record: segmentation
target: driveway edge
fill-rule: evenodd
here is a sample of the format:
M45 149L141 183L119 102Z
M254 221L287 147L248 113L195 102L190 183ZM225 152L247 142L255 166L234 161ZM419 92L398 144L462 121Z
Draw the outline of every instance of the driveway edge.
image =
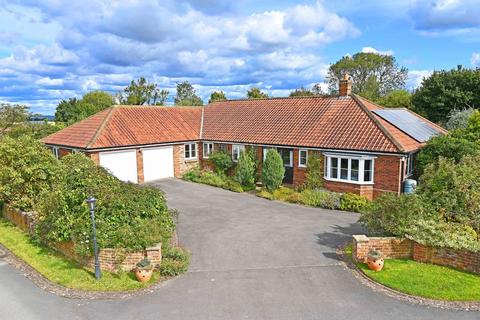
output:
M453 301L437 300L410 295L385 286L373 280L360 270L344 250L344 248L351 242L349 241L337 248L336 253L340 260L344 265L362 284L372 289L373 291L381 293L398 300L413 304L449 310L474 311L480 311L480 301L465 302L461 301Z

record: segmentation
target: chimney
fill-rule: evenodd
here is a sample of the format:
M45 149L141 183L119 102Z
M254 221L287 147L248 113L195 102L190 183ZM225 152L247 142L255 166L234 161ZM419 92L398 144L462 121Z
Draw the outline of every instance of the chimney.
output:
M346 96L351 95L352 91L352 81L349 75L348 74L344 74L343 79L342 78L339 82L339 96Z

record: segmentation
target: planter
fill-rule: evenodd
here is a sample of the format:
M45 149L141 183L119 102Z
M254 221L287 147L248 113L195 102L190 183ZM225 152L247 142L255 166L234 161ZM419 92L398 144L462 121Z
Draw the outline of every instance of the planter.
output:
M148 282L151 278L153 273L153 269L151 268L147 269L137 268L135 271L135 273L136 277L139 282Z
M367 264L370 270L372 270L376 272L381 271L384 265L384 259L382 258L374 258L368 257L367 260Z

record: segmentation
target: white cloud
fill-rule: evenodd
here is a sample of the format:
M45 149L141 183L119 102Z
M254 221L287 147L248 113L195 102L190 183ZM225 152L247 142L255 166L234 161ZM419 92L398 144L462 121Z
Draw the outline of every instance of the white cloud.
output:
M411 89L415 89L419 87L421 85L424 78L427 78L434 72L430 70L410 70L408 74L407 84L407 88Z
M471 57L471 64L475 67L480 67L480 53L473 53Z
M388 55L390 56L394 54L394 51L392 50L386 50L384 51L378 50L372 47L363 47L361 51L361 52L366 53L373 53L383 55Z

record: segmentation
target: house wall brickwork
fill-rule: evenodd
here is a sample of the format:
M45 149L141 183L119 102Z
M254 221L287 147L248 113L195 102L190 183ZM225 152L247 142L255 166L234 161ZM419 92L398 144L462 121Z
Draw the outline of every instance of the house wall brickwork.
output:
M73 150L69 149L63 148L59 148L58 151L59 158L61 158L73 152L71 151Z
M364 235L354 235L353 239L352 256L356 261L365 262L369 251L373 249L379 250L384 254L385 258L402 259L412 259L419 262L439 265L451 267L470 272L480 274L480 253L463 250L459 250L448 248L441 248L423 245L411 240L401 238L389 237L367 237Z
M99 165L100 164L99 157L99 153L97 152L92 152L88 153L85 153L86 156L93 160L95 164Z
M122 249L103 248L99 250L99 256L100 266L102 270L111 271L117 271L119 270L130 271L135 268L137 263L146 257L151 261L153 265L160 265L162 257L161 243L147 249L143 251L131 252L127 252ZM23 212L8 205L4 204L2 208L2 213L3 217L11 222L25 232L32 233L35 225L35 219L37 215L35 212ZM67 257L76 261L82 265L90 268L94 268L94 257L85 257L78 255L75 251L75 246L73 242L63 242L57 243L52 247Z
M174 169L174 177L181 178L184 173L194 168L199 166L200 162L199 157L201 150L200 143L197 143L197 159L185 160L185 145L173 145Z

